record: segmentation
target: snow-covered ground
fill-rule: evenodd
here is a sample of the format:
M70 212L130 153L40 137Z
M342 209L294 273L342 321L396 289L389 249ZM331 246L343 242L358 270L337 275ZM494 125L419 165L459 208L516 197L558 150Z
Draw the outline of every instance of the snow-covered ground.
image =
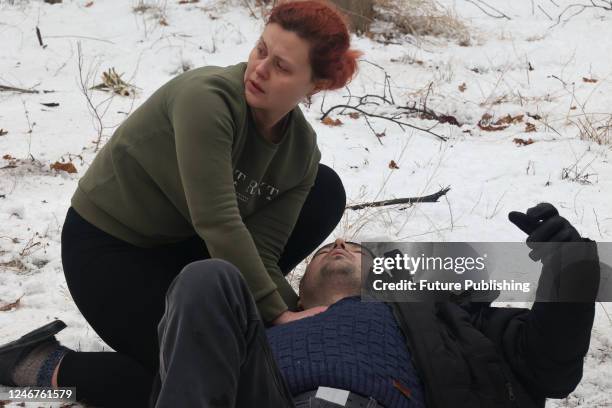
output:
M526 236L506 219L509 210L523 211L541 201L551 202L586 236L601 242L612 239L610 131L605 145L581 138L579 128L609 126L612 112L612 11L591 7L569 19L579 8L568 9L555 27L557 17L572 0L517 2L491 0L485 5L482 1L446 0L441 3L454 10L472 34L468 47L450 39L395 39L388 45L367 37L353 36L353 47L365 52L358 77L349 85L352 95L384 94L386 69L395 105L366 105L363 109L387 116L412 103L455 117L462 127L439 123L431 131L451 139L443 142L428 134L375 118L368 119L376 132L386 134L378 139L364 119L332 112L331 117L343 121L343 126L329 126L320 122L322 94L314 96L311 107L301 106L317 133L323 162L334 168L343 178L350 204L433 193L446 185L452 190L437 203L348 212L332 236L346 236L354 240L403 241L523 241ZM68 347L88 351L109 350L77 310L66 287L60 259L60 232L77 181L95 156L93 143L102 124L102 144L112 135L113 129L157 88L187 67L210 65L226 66L245 60L263 28L263 20L251 16L243 1L204 1L188 4L171 1L145 2L162 6L136 14L137 1L65 0L60 4L16 0L0 2L0 85L54 92L32 93L0 91L0 307L19 300L18 306L0 313L0 343L7 342L52 319L61 318L69 325L57 338ZM599 302L582 384L565 400L549 400L547 407L612 407L612 305ZM89 86L100 82L102 72L114 67L126 81L138 87L135 99L93 90L91 96L102 118L96 122L81 90L78 57L80 48L82 76ZM490 123L511 115L524 117L501 131L484 131L477 124L485 114L492 115ZM348 91L327 92L322 110L347 101ZM77 174L49 169L54 162L73 162ZM437 122L411 117L400 120L422 127L433 127ZM474 5L477 4L493 15L502 12L510 18L493 18ZM39 45L35 29L39 28L45 47ZM512 140L519 138L533 143L520 146ZM51 108L41 103L60 103ZM304 265L293 274L296 279ZM392 159L398 168L390 169Z

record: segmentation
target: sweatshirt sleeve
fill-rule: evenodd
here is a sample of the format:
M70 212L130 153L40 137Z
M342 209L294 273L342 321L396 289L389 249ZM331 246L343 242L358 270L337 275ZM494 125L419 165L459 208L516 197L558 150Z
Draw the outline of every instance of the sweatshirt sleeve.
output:
M180 176L192 224L196 232L205 242L211 257L223 259L235 265L244 277L256 302L263 319L268 322L272 320L288 308L269 273L276 275L277 269L266 270L251 234L245 225L239 212L233 181L233 173L231 156L234 131L234 121L229 106L232 96L225 88L221 78L213 79L205 83L192 81L181 89L169 100L168 113L175 135L176 151ZM261 228L255 228L258 234Z
M301 210L311 188L314 184L318 171L318 165L320 158L320 153L317 147L315 146L306 175L299 185L285 192L250 217L245 222L253 237L264 265L270 273L282 297L290 310L296 310L298 296L283 275L278 265L279 258L285 247L289 237L295 226Z

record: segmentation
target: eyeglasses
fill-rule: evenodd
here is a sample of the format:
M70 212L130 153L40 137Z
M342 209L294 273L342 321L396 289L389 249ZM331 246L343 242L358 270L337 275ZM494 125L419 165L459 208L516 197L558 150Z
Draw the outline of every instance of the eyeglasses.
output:
M370 258L375 258L375 254L368 248L360 244L355 242L345 241L345 247L349 252L358 253L372 257ZM313 258L324 253L328 252L336 246L335 242L322 246L313 256Z

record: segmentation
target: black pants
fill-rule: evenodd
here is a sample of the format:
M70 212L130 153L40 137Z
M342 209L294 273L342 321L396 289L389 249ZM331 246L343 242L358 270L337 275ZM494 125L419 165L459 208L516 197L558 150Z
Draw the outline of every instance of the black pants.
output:
M68 287L77 307L94 330L115 352L70 352L62 360L58 374L58 386L76 387L77 399L92 405L109 407L130 406L147 407L153 380L159 368L159 346L157 336L157 328L164 311L166 293L170 284L183 268L191 262L209 258L204 242L197 236L176 244L153 248L141 248L127 243L101 231L79 216L75 210L70 207L62 231L62 262ZM284 274L288 273L323 241L333 230L342 216L346 201L344 189L338 175L326 165L320 165L316 180L305 202L295 227L279 260L279 267Z

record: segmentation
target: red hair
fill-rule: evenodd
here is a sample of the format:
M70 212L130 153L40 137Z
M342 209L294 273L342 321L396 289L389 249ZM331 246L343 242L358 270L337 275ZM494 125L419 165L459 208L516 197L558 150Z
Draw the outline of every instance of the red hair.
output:
M332 83L325 89L332 90L341 88L351 81L357 71L357 58L364 54L358 50L350 49L349 19L337 7L328 1L322 0L293 0L280 3L270 11L266 25L273 23L279 24L283 29L293 32L310 44L309 60L313 71L313 79L326 79Z

